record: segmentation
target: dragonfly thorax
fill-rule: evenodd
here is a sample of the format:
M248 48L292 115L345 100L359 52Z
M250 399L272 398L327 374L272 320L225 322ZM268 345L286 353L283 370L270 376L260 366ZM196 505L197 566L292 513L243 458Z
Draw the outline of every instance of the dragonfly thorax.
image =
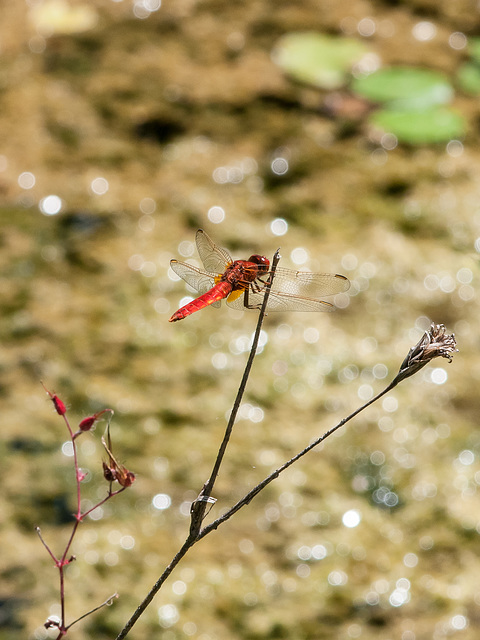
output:
M226 282L232 286L232 291L246 289L250 283L254 282L258 277L267 273L269 268L269 262L267 258L259 255L252 255L248 261L242 260L236 260L230 263L223 274L219 278L215 279L215 283Z

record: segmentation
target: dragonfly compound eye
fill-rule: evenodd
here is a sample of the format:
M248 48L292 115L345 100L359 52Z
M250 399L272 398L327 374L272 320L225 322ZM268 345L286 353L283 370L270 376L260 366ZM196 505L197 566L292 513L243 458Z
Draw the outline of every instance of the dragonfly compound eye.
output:
M249 261L254 263L263 268L259 269L262 271L268 271L270 264L269 260L265 256L257 255L259 254L255 254L251 256L250 255Z

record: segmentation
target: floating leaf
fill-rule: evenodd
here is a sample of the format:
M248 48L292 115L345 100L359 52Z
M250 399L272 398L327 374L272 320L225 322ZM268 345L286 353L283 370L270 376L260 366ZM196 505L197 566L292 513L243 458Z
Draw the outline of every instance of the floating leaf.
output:
M480 63L480 38L476 37L472 37L474 38L469 38L468 45L468 51L470 55L475 61L475 62Z
M433 106L449 102L453 95L453 88L447 78L442 73L425 69L402 67L392 67L379 70L365 77L355 79L352 86L353 90L360 95L374 102L389 102L391 108L397 110L410 110L417 111L427 109Z
M457 74L457 80L460 87L466 92L475 95L480 95L480 66L471 62L466 62L459 70Z
M38 32L48 37L54 34L71 34L83 32L94 28L98 20L97 10L88 4L78 4L71 6L64 0L46 0L43 2L35 3L30 12L30 18Z
M395 135L399 141L413 145L443 142L464 136L466 128L466 122L463 116L446 107L438 107L417 112L400 111L388 109L382 109L372 114L370 118L370 123L386 132Z
M360 60L367 50L364 44L356 40L347 38L330 36L313 32L295 32L283 36L272 51L272 57L273 61L296 80L327 90L337 89L345 85L348 79L348 75L353 65Z

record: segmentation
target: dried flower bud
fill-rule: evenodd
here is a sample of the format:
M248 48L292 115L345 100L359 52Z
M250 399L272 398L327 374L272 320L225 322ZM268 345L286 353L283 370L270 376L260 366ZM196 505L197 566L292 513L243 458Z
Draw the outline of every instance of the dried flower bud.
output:
M115 468L111 468L104 462L102 462L104 479L105 478L108 482L114 482L116 479L116 473Z
M129 471L124 467L123 467L120 474L117 470L117 480L121 486L125 487L129 487L132 485L136 478L135 474L133 472Z
M131 486L135 480L135 474L127 469L126 467L118 462L113 455L103 436L102 437L102 442L109 458L108 464L105 462L102 463L103 467L103 472L105 479L109 482L117 481L122 487L126 488ZM110 434L108 432L109 445L111 446Z
M42 381L42 385L44 389L51 399L54 405L56 412L60 415L64 415L67 411L67 409L64 403L59 399L57 395L50 392L45 386Z
M102 463L103 467L103 474L105 478L108 482L112 482L117 481L121 486L126 488L132 485L136 478L135 474L127 469L122 465L116 462L111 460L112 466L109 467L105 462Z
M436 357L445 357L451 362L454 353L458 351L454 334L446 334L446 329L444 325L432 323L431 327L425 333L417 344L410 349L402 364L395 380L396 383L414 374Z

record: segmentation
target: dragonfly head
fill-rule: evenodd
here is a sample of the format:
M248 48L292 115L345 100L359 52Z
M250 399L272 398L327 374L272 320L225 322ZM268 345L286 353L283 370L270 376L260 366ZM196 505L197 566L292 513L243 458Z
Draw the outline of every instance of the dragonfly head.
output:
M267 272L269 269L270 265L270 261L265 256L257 255L259 254L255 254L251 256L250 257L248 261L258 265L259 267L259 271L263 272Z

